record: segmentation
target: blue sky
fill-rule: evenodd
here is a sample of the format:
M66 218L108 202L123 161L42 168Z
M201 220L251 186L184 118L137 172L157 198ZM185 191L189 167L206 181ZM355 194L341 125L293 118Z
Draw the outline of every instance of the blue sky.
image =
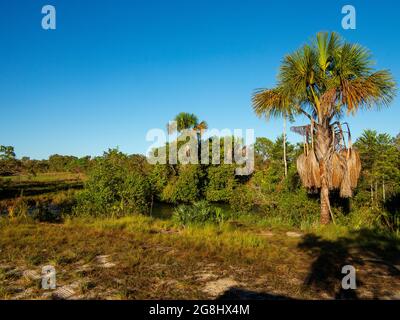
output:
M364 45L372 51L378 68L389 68L398 81L400 77L399 1L313 1L301 2L282 0L278 1L172 0L105 0L101 1L53 0L40 1L10 0L0 2L0 110L1 114L0 145L14 145L18 157L46 158L51 154L98 155L108 148L118 146L122 151L130 153L145 153L150 143L145 140L147 130L154 128L165 128L166 123L181 111L193 112L213 128L254 128L256 135L274 138L282 132L282 120L272 120L268 123L252 114L251 95L255 88L274 86L279 65L284 55L298 48L318 31L337 31L348 40ZM349 119L355 137L365 128L371 128L394 135L399 133L400 100L396 98L390 109L363 113ZM47 4L53 4L57 11L57 30L46 30L41 29L41 7ZM357 30L343 30L341 26L341 7L346 4L353 4L357 11ZM289 134L290 141L298 141L299 137Z

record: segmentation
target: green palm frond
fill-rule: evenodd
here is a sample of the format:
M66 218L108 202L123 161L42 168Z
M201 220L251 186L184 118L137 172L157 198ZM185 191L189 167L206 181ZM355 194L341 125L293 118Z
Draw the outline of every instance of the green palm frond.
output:
M286 56L283 61L278 78L278 81L283 87L290 88L290 90L294 95L305 98L307 95L307 87L311 84L315 84L315 72L314 68L316 60L316 56L313 50L309 46L305 46L301 49L296 51L292 54Z
M282 117L288 115L292 112L289 104L289 100L288 96L283 95L281 90L278 87L273 89L258 89L254 94L252 99L253 105L253 110L255 111L256 115L260 117L264 116L268 119L272 117Z
M330 55L329 48L329 33L325 32L321 32L316 35L316 40L314 43L317 53L317 57L319 66L323 72L325 72L329 66L330 61L329 60Z
M370 108L374 106L387 106L392 101L395 96L396 90L396 84L390 72L386 70L382 70L371 74L368 77L358 78L348 81L342 81L341 96L343 105L346 105L348 113L355 113L360 108Z
M374 63L371 58L371 54L369 50L357 44L344 43L340 50L339 50L335 59L335 75L341 79L353 79L359 77L364 77L369 75L373 71L372 67Z
M198 125L198 120L197 116L191 113L182 112L175 116L174 121L176 122L177 126L176 131L180 132L187 129L192 129ZM173 133L173 128L170 126L168 126L168 131L169 133Z

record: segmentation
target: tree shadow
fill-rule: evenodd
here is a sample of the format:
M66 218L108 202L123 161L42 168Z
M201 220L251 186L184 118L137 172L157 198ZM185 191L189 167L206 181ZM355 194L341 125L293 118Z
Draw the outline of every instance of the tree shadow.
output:
M395 278L399 281L400 271L396 265L400 263L400 240L392 236L368 229L351 232L348 236L339 238L335 240L327 240L313 234L306 235L298 247L308 252L315 259L312 263L304 284L317 290L321 290L326 292L336 299L358 299L358 289L365 284L358 269L356 275L357 290L343 289L341 284L343 278L346 274L342 274L342 267L346 265L351 265L361 270L366 263L373 264L375 273L378 274L382 273ZM374 297L379 297L383 295L384 289L377 283L374 289Z
M281 295L277 295L266 293L253 291L235 287L232 287L228 289L223 293L216 298L216 300L295 300L295 299L285 296Z

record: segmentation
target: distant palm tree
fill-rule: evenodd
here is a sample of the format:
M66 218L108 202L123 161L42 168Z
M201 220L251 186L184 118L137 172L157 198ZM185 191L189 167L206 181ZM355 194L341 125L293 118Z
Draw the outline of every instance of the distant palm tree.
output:
M195 114L183 112L182 112L175 116L174 120L177 124L176 131L180 133L185 130L192 130L196 132L196 133L200 133L202 134L208 127L207 123L204 121L198 122L198 118ZM173 133L174 129L173 127L169 126L168 125L168 129L169 133Z
M344 112L355 114L360 109L368 109L376 105L388 105L395 95L396 85L391 73L386 70L373 71L370 51L359 45L345 42L335 33L318 33L315 39L298 50L284 58L278 77L278 83L275 88L258 90L253 96L253 106L255 113L259 116L271 117L305 115L310 121L310 125L295 129L305 135L306 143L305 154L300 156L297 162L298 170L304 185L311 188L319 189L321 204L321 223L326 224L330 221L329 189L340 188L342 196L351 196L351 189L357 184L360 168L358 153L351 149L351 139L347 148L344 142L343 131L338 121ZM311 139L311 150L307 147Z
M195 114L191 113L182 112L175 116L174 121L177 123L176 128L168 124L167 127L168 127L168 131L170 134L174 133L174 129L175 130L179 133L183 132L185 130L190 130L196 133L198 139L198 143L200 147L201 140L202 134L203 136L204 131L208 129L208 124L204 121L198 122L198 118ZM186 152L187 152L188 155L188 149ZM199 151L200 153L200 149L199 147Z

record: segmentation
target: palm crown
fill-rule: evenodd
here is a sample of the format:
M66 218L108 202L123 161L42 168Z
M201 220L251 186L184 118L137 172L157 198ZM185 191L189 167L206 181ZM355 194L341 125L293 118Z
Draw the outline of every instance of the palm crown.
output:
M208 128L207 122L203 121L199 122L197 117L196 115L191 113L181 112L175 116L174 120L176 123L176 131L180 132L184 130L193 130L201 133ZM172 126L168 126L168 130L171 134L173 130Z
M321 124L329 122L336 117L340 117L345 110L349 113L355 113L358 109L388 104L393 98L395 93L395 83L389 71L385 70L374 71L372 67L373 63L369 50L357 44L352 44L345 42L335 33L318 33L315 40L284 58L278 77L278 84L276 88L258 90L253 97L254 110L259 116L264 115L268 117L289 114L295 115L303 114Z

